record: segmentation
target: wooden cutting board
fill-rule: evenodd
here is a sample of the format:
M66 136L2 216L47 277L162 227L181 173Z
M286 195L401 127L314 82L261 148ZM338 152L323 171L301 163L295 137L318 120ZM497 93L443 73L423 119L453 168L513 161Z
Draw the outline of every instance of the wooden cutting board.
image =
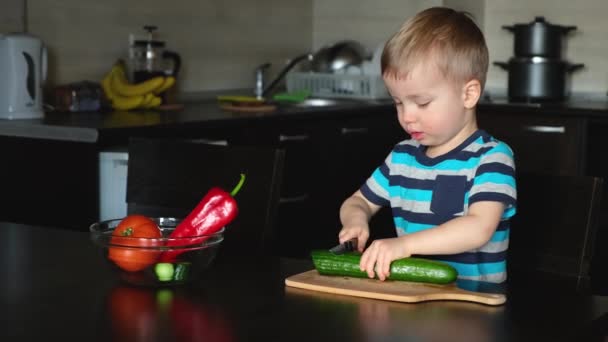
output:
M285 281L286 286L337 294L385 300L413 303L425 301L444 300L467 301L490 305L500 305L506 302L506 295L498 294L475 292L460 289L453 284L447 285L439 285L422 283L398 281L380 281L375 279L357 278L338 276L328 276L320 275L315 269L288 277Z

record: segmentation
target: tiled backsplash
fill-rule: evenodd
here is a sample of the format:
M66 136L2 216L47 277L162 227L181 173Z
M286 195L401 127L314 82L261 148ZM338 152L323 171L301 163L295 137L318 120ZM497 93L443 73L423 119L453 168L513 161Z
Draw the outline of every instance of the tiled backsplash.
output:
M486 34L492 61L507 61L513 54L513 35L501 26L531 22L535 16L544 16L551 23L562 25L576 25L579 29L568 36L566 59L574 63L584 63L586 68L572 74L572 91L604 93L608 88L608 46L605 38L608 34L608 22L604 17L608 10L608 3L604 0L514 0L510 1L492 0L310 0L291 1L269 0L178 0L171 2L156 0L138 2L114 0L100 1L65 0L28 0L27 18L29 31L41 37L50 48L50 79L60 83L86 79L99 80L115 60L126 55L129 33L140 32L143 25L152 24L159 26L160 39L167 41L169 48L180 53L184 62L179 89L187 92L252 87L254 67L266 61L272 62L274 74L290 58L304 52L314 51L324 45L343 39L356 39L372 50L389 37L406 18L429 6L442 5L468 10L474 14ZM491 65L488 77L488 88L506 88L507 72ZM7 0L16 3L26 0Z

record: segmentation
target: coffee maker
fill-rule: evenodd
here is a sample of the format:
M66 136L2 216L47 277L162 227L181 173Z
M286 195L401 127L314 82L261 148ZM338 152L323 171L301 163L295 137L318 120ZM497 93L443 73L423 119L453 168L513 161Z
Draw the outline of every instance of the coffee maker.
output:
M147 39L143 39L131 41L129 52L129 72L132 83L138 83L157 76L172 76L177 77L181 64L181 56L175 52L165 49L165 42L154 39L154 32L158 28L155 26L143 26L147 33Z
M47 76L47 51L42 41L33 35L22 33L10 33L8 34L0 34L0 77L0 119L27 119L40 118L44 116L42 86Z

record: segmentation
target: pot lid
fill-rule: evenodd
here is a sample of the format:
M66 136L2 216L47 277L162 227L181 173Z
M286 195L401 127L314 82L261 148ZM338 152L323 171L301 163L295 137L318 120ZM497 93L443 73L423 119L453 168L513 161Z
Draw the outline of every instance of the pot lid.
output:
M568 26L556 25L551 23L547 21L546 20L544 16L536 16L532 22L523 24L515 24L515 25L511 27L505 26L504 28L510 29L509 28L534 27L546 27L550 28L563 30L563 34L578 28L575 26Z

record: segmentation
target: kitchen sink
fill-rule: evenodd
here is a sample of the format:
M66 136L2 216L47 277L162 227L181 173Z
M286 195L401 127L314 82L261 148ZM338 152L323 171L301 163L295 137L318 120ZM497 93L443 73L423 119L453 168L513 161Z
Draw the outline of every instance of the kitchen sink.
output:
M291 104L292 105L298 107L318 107L335 106L344 103L353 102L350 100L343 100L323 98L309 98L303 101Z
M379 104L390 103L390 100L366 100L358 99L336 98L308 98L300 102L284 103L279 104L282 106L288 107L305 108L317 108L330 107L353 106L370 105Z

